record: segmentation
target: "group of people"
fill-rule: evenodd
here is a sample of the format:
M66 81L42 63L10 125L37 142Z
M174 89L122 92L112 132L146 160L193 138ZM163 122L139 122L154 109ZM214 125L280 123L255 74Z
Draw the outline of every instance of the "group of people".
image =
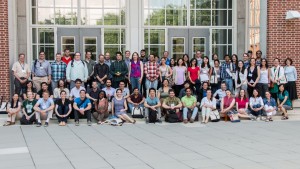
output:
M57 53L54 61L50 63L46 58L45 53L41 51L31 67L25 62L25 54L19 54L19 59L12 67L15 89L15 93L7 106L8 119L4 126L14 125L18 116L22 125L35 123L40 128L42 119L46 119L44 125L48 127L50 118L55 114L61 127L66 125L69 118L75 118L75 125L79 125L79 120L82 116L87 119L87 124L92 125L92 116L96 119L98 124L103 124L107 118L117 117L124 122L136 123L136 120L129 115L138 108L145 119L146 123L151 122L161 122L163 117L167 122L177 122L192 123L197 120L200 112L202 116L201 123L208 123L211 113L217 111L222 118L232 115L253 120L261 119L267 121L273 121L272 117L278 111L282 111L282 120L288 119L287 110L292 109L292 101L297 99L296 83L297 77L297 72L292 60L288 57L284 62L284 67L280 63L280 59L274 58L272 67L268 65L268 60L262 57L262 51L256 51L256 57L252 56L252 51L243 54L243 59L239 60L237 55L224 55L225 62L220 63L218 55L214 54L210 63L208 56L203 56L199 50L192 59L186 54L176 60L169 57L168 51L164 52L161 58L152 54L146 57L146 51L141 49L141 53L126 51L124 59L121 52L117 52L115 61L110 60L110 53L100 54L97 61L91 60L92 52L86 52L83 61L80 52L75 52L73 59L68 48L63 54Z

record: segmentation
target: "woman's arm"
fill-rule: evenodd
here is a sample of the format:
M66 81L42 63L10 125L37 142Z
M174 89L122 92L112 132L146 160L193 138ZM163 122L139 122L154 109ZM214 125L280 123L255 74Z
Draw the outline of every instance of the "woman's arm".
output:
M295 67L293 67L293 72L295 79L296 82L297 80L297 71Z
M253 85L254 88L258 82L260 78L260 68L261 67L257 66L257 73L258 75L256 79L254 84Z
M162 83L162 74L160 70L159 73L160 80Z
M114 101L112 99L111 104L111 112L113 116L114 114Z
M188 78L190 81L190 82L194 84L196 82L192 81L190 74L190 71L188 71Z
M72 111L72 107L70 103L68 106L69 107L69 111L68 112L65 116L69 116Z
M54 110L55 114L58 114L56 115L60 116L60 113L56 110L58 109L58 105L56 105Z
M127 102L125 98L124 103L124 110L127 111Z
M168 77L172 76L173 72L170 66L168 66L168 68L169 72Z

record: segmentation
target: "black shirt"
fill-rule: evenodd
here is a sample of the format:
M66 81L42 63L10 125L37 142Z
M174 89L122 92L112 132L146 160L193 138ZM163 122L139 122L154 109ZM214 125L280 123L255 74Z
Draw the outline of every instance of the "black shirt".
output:
M103 78L106 74L108 78L109 76L109 66L107 64L103 63L102 65L99 63L95 65L94 68L94 75L95 77L98 76L101 78ZM99 83L98 79L97 80ZM105 78L104 81L106 80Z
M70 100L69 99L65 99L64 105L62 102L62 99L59 99L55 101L55 104L59 106L69 106L69 104L71 104Z
M42 96L44 91L42 89L37 93L40 97L44 97ZM49 92L49 96L53 95L53 91L52 90L48 90Z
M98 99L99 98L99 94L101 90L97 88L97 89L94 93L93 89L90 89L89 93L88 91L89 96L93 98L94 99Z

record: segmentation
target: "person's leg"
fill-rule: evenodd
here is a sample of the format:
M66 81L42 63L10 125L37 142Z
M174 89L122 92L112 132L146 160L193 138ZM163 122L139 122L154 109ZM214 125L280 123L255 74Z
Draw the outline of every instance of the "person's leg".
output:
M191 119L195 120L196 115L197 117L198 111L198 107L195 107L192 112L192 114Z
M92 112L92 116L98 121L100 121L100 117L99 119L100 115L100 112L99 114L96 110L96 112Z
M40 112L36 112L36 119L38 123L41 123L41 113Z
M64 109L64 115L68 115L67 114L69 110L69 107L67 106L65 106ZM68 117L65 117L61 120L65 123L67 123L67 121Z
M232 79L225 79L226 85L228 90L229 89L232 93L233 89Z
M187 117L188 109L189 108L185 107L183 109L183 120L186 121L187 121Z
M32 78L34 86L38 92L41 88L41 84L39 80L41 78L37 77L33 77L33 80Z
M149 108L145 108L145 110L144 117L147 118L148 118L149 112Z
M238 112L238 116L242 118L250 118L245 109L240 109L236 112Z
M130 112L131 113L133 109L133 104L132 103L128 103L128 105Z
M212 108L207 108L206 111L205 118L206 116L205 123L208 123L209 117L210 114L212 110L210 109Z
M156 80L152 82L153 86L154 89L157 90L158 82L158 80Z
M28 120L27 120L25 115L24 114L20 120L20 124L23 125L28 125Z
M74 119L76 123L78 121L79 123L79 114L78 110L74 110Z
M146 74L144 74L142 79L142 83L140 85L143 92L141 93L145 96L143 97L146 97Z
M208 108L202 107L202 112L201 110L202 118L202 122L205 122L205 117L207 109Z
M14 80L15 90L15 94L16 92L19 96L20 95L21 89L21 83L16 77Z
M56 87L57 85L57 82L51 81L51 86L53 91Z
M52 117L53 111L52 110L47 112L46 111L47 117L46 122L49 123L49 121Z
M63 110L62 106L58 106L57 111L60 115L63 115ZM59 117L56 113L57 120L58 118L58 123L61 123L63 121L62 117Z
M90 122L91 122L91 110L88 110L83 113L85 113L87 117L87 121Z
M161 108L157 108L157 119L160 120L161 118Z
M11 120L11 123L15 123L16 113L15 113L10 116Z
M124 120L131 122L129 123L134 123L134 120L131 118L126 114L125 114L120 115L124 118L122 119L126 119Z

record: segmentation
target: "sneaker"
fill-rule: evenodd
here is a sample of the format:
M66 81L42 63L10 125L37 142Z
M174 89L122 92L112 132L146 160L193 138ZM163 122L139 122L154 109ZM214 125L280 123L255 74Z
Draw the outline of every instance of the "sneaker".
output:
M45 122L44 127L48 127L49 124L47 123L49 122Z
M91 121L88 121L87 124L89 126L93 125L92 124Z
M185 124L189 123L188 122L187 119L184 119L183 122Z
M36 127L41 127L41 123L37 123Z
M149 123L149 119L147 118L145 118L145 123L148 124Z
M75 126L79 126L79 121L75 121Z
M194 119L192 118L190 118L190 123L194 123Z
M163 122L159 119L158 118L157 123L161 123Z

